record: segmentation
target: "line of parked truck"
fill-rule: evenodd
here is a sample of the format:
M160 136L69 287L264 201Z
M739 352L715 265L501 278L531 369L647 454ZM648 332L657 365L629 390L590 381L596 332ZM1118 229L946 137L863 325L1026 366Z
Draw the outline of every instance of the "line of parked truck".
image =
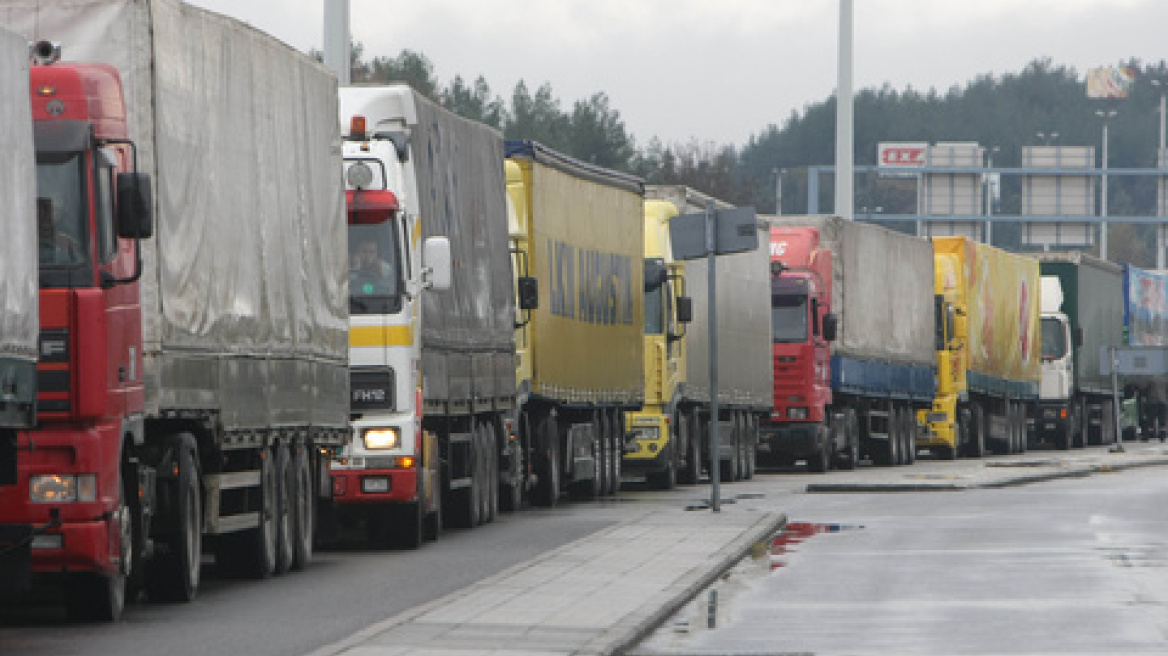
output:
M630 475L660 489L697 481L716 470L724 481L754 477L757 461L781 466L803 461L811 471L910 463L925 449L942 458L1018 452L1045 440L1060 448L1115 440L1114 407L1097 359L1100 345L1165 343L1166 278L1077 254L1016 255L962 238L923 239L834 217L773 217L758 223L765 249L716 258L716 301L706 295L707 262L673 258L671 219L727 205L690 188L649 185L454 115L406 86L345 87L313 60L234 20L171 0L102 0L77 6L0 0L3 34L2 133L12 155L0 164L6 237L0 249L0 592L58 580L73 616L110 620L142 590L152 599L187 601L196 595L204 553L223 571L261 579L307 565L319 540L356 528L374 544L415 548L447 527L473 527L522 506L615 495ZM1132 381L1125 394L1138 400L1143 434L1163 435L1166 405L1162 383ZM719 357L711 363L706 320L718 317ZM56 41L83 63L65 62ZM718 425L718 452L705 437Z

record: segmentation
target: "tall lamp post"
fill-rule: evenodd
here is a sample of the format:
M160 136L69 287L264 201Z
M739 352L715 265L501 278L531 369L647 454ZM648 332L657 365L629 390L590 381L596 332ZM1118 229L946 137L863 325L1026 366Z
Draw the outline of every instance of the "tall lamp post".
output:
M775 215L783 215L782 206L782 177L785 172L785 169L779 168L774 168L773 171L776 181L776 192Z
M1154 78L1150 83L1160 91L1159 120L1159 146L1156 157L1156 168L1162 168L1168 164L1168 155L1165 151L1166 147L1166 92L1168 92L1168 82ZM1165 258L1164 254L1165 246L1165 226L1161 224L1157 226L1156 249L1156 268L1162 271L1165 267ZM1164 211L1165 201L1163 187L1167 181L1161 178L1160 205L1159 211Z
M988 149L986 153L987 157L985 184L985 213L987 218L984 232L986 244L992 245L992 222L990 218L993 214L993 175L992 171L993 167L993 158L994 154L1000 151L1000 147L995 146Z
M1108 213L1108 123L1110 119L1117 115L1117 110L1098 110L1094 113L1102 119L1102 156L1101 195L1100 216L1103 220L1100 226L1100 257L1106 260L1108 256L1108 224L1106 220Z

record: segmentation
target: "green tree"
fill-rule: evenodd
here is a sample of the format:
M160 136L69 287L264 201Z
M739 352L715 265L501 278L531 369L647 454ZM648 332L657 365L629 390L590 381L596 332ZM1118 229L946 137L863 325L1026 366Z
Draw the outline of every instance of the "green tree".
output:
M636 147L628 134L618 112L610 108L608 96L603 93L596 93L587 100L576 101L570 120L567 142L568 151L576 158L607 168L629 171Z
M549 83L545 83L539 87L534 96L530 94L525 82L520 80L513 91L510 110L504 126L504 132L508 138L538 141L556 150L567 152L569 144L570 119L560 108L560 102L553 94Z
M508 115L505 103L500 97L491 93L489 85L483 77L479 76L472 85L468 85L461 76L456 76L442 94L442 102L446 108L466 118L484 123L501 130L505 123Z

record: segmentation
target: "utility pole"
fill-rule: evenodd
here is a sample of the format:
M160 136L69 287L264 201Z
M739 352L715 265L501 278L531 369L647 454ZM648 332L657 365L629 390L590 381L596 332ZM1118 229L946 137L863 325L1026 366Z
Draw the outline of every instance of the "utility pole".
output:
M1107 220L1108 214L1108 121L1117 114L1117 110L1098 110L1094 113L1102 119L1102 155L1101 198L1100 215L1103 220L1100 226L1100 258L1106 260L1108 257L1108 224Z
M836 154L835 199L834 210L836 214L847 220L853 219L854 124L853 114L853 0L840 0L839 50L837 96Z

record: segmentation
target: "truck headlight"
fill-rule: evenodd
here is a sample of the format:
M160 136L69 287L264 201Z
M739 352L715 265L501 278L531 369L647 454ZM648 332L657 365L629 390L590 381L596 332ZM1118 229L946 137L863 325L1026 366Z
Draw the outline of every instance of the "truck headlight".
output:
M84 474L82 475L35 475L30 477L30 500L34 503L92 502L96 500L96 474Z
M398 448L400 445L399 435L397 429L393 428L377 428L364 430L363 439L365 444L365 448L371 450L385 450Z
M808 409L805 407L792 407L788 409L788 418L791 419L805 420L808 416Z

